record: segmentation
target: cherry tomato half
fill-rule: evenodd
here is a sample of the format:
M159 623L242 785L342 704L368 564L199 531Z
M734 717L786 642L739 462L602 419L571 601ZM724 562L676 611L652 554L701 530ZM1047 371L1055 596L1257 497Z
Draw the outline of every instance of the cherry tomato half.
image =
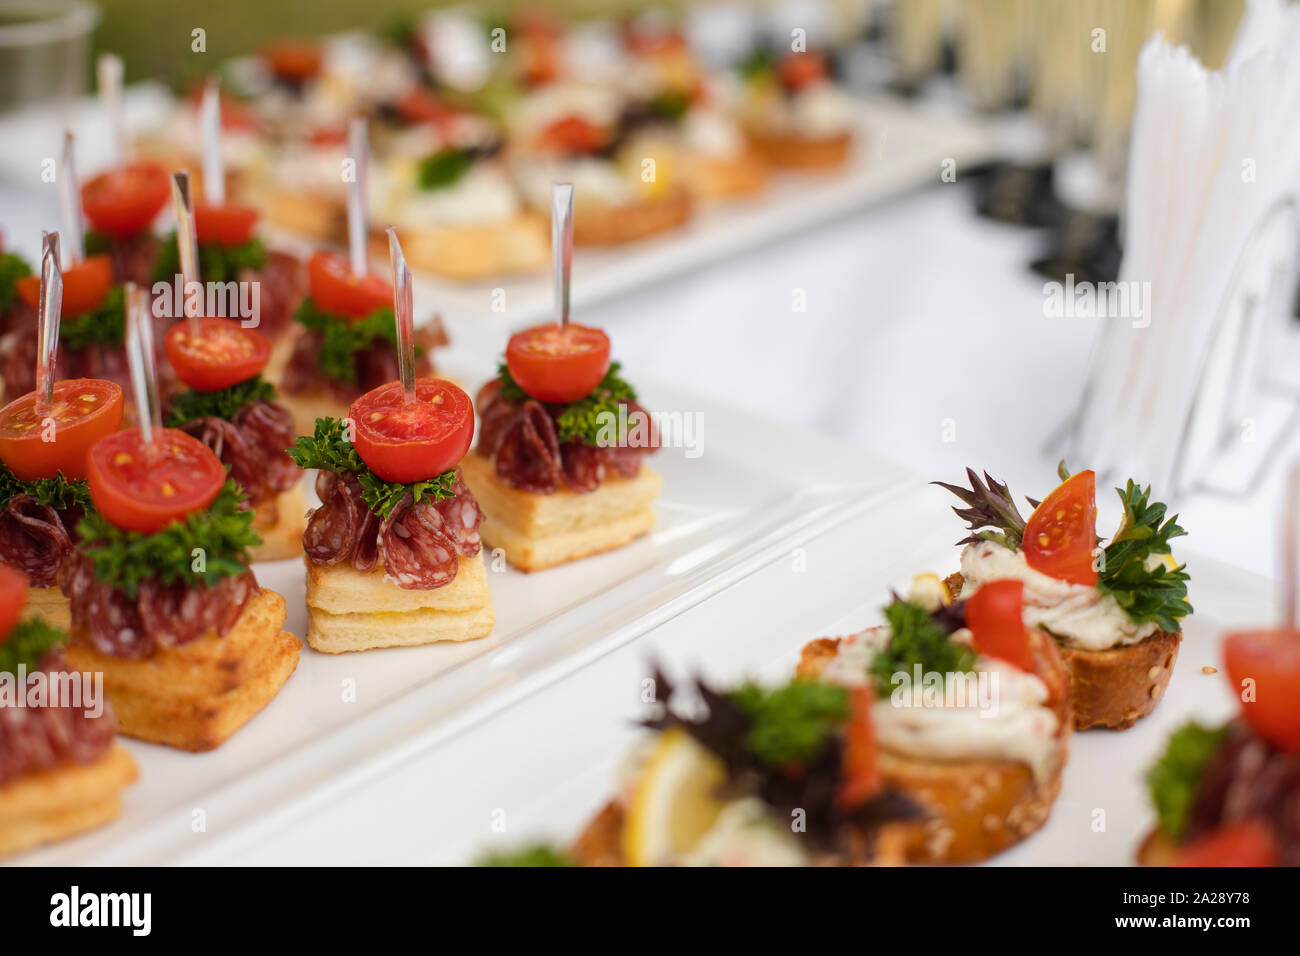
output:
M538 138L538 147L545 151L568 155L587 155L596 153L603 149L609 140L609 132L604 128L580 116L573 115L561 118L552 123L541 132Z
M7 564L0 563L0 647L4 644L18 621L24 606L29 588L28 578L23 572Z
M983 584L966 603L965 610L966 622L972 634L972 644L979 653L1007 661L1024 672L1035 673L1035 662L1029 646L1027 629L1023 620L1023 582L1016 580L997 580Z
M1235 693L1244 694L1243 680L1253 680L1253 700L1242 700L1241 711L1244 720L1257 733L1285 753L1300 753L1300 699L1295 691L1300 685L1300 633L1276 629L1230 634L1224 642L1225 668Z
M782 58L778 65L778 73L783 86L792 91L800 90L826 79L830 73L825 55L817 52L790 53Z
M846 726L842 762L842 780L836 796L840 806L852 809L862 805L878 793L883 783L878 761L878 744L871 719L871 708L874 702L874 695L868 688L858 687L851 692L849 721Z
M1180 849L1175 856L1172 865L1188 867L1268 867L1277 865L1277 851L1275 837L1268 825L1256 820L1245 820L1224 825Z
M400 383L393 382L371 390L353 402L349 414L355 429L355 447L362 460L381 478L387 481L407 483L431 478L455 466L469 450L474 431L474 412L469 396L453 383L438 378L421 378L416 381L416 401L407 405Z
M242 327L238 322L224 318L209 317L200 319L198 335L193 334L189 320L180 320L168 330L164 339L166 354L178 378L195 391L210 392L229 387L259 374L269 361L272 344L266 336L256 330Z
M1029 566L1049 576L1075 584L1095 586L1099 575L1093 563L1093 553L1096 546L1096 483L1094 471L1086 470L1073 475L1050 493L1033 512L1027 523L1023 538L1023 550Z
M214 204L198 200L194 205L195 226L198 240L203 243L213 243L226 247L238 246L248 241L252 234L258 219L258 213L254 208L230 204Z
M63 283L61 316L76 316L90 311L102 304L112 285L112 265L107 255L96 255L87 258L78 264L65 268L62 272ZM17 279L14 286L20 297L34 310L39 310L40 292L40 275L35 275Z
M61 472L68 479L84 479L87 474L87 454L91 445L120 428L124 410L124 392L116 383L100 379L82 378L55 382L53 404L47 407L38 404L36 392L27 393L0 409L0 459L20 480L29 481L52 477ZM53 425L52 437L47 429L49 422Z
M590 395L607 373L610 363L610 341L602 330L572 324L562 327L556 322L525 329L511 336L506 349L506 360L511 375L523 390L541 402L562 403L577 401Z
M311 297L322 310L359 319L379 308L393 306L393 290L390 284L377 275L369 274L358 279L352 275L348 261L336 254L320 251L313 255L309 263L309 289Z
M106 519L121 529L146 533L156 532L171 522L208 506L216 498L226 479L226 468L207 446L184 432L174 429L161 429L152 447L146 446L139 428L130 428L108 436L94 445L89 454L88 487L93 502Z
M264 51L264 56L273 74L278 78L292 84L302 83L319 75L323 64L323 53L318 43L304 39L286 38L268 45Z
M85 215L95 229L117 238L135 235L148 227L167 204L169 197L169 181L166 169L159 163L147 160L138 160L97 175L82 186L82 201Z

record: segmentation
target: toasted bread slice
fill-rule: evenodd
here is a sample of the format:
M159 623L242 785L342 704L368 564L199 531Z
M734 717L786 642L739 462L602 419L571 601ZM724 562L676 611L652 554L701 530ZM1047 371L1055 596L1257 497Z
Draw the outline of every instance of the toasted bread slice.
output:
M1060 790L1063 771L1067 759L1071 723L1068 700L1062 699L1056 707L1058 729L1049 772L1044 779L1036 779L1031 768L1023 762L982 758L947 760L917 757L883 746L878 761L885 783L900 790L924 806L927 815L923 820L887 823L883 829L901 849L908 862L962 864L982 861L1016 844L1043 825ZM797 671L799 677L816 678L836 655L839 639L822 638L805 645ZM1053 651L1055 643L1040 635L1044 650Z
M253 191L258 198L254 204L263 210L268 222L318 242L345 242L347 225L345 202L337 197L313 192L266 188Z
M257 508L253 528L262 539L262 543L250 551L253 561L270 561L294 558L302 554L302 536L306 526L307 507L303 487L300 482L277 496L274 500L265 502Z
M487 636L495 625L494 610L481 551L471 558L461 557L456 577L444 587L431 589L405 589L386 579L382 565L363 575L346 564L324 567L308 562L307 583L308 626L307 641L313 649L326 653L340 653L384 647L421 645L445 641L465 641Z
M122 790L137 778L138 770L135 761L121 745L114 742L104 756L90 764L70 764L27 775L0 786L0 857L63 839L107 823L120 813Z
M722 201L756 196L766 188L768 180L768 166L756 150L747 149L737 155L720 157L698 154L685 156L685 180L694 194L704 201Z
M530 213L522 213L505 222L470 226L426 226L419 228L402 227L398 231L406 258L413 269L461 281L470 281L494 277L537 273L545 270L550 256L549 238L543 219ZM382 242L383 255L387 256L387 239L377 236L372 242L377 253Z
M58 587L29 588L23 616L39 615L49 624L66 631L70 626L70 607L69 600Z
M617 245L641 239L679 227L689 220L693 210L691 194L684 187L672 187L659 196L621 205L585 203L575 208L574 221L574 242L579 245Z
M847 160L853 143L853 134L848 131L825 137L810 137L786 131L778 132L752 129L747 132L750 143L766 161L779 168L808 171L832 170L843 166Z
M1069 681L1074 724L1076 731L1099 727L1118 730L1126 729L1153 711L1168 685L1181 641L1181 632L1159 631L1138 643L1099 651L1079 650L1056 642ZM951 598L955 599L964 589L964 576L956 571L943 580Z
M549 495L527 493L508 486L497 477L492 460L473 451L461 461L462 474L486 516L480 530L485 548L501 548L508 562L528 573L624 546L653 529L656 519L652 506L662 486L662 478L644 465L634 479L610 476L593 492L578 493L562 488Z
M297 666L301 643L295 636L282 630L286 615L284 598L277 593L262 589L250 599L232 630L223 637L213 633L177 647L157 650L151 657L138 660L119 659L100 653L74 628L66 653L71 670L104 674L105 689L116 713L121 734L190 751L210 750L220 745L273 698Z

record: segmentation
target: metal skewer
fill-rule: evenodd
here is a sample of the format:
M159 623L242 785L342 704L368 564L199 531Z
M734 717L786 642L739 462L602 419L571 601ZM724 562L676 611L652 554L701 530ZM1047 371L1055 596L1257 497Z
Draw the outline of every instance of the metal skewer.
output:
M347 207L348 242L350 267L354 277L361 278L367 274L368 196L368 175L369 157L366 118L357 117L350 120L348 131L348 149L354 165L352 181L348 184Z
M146 290L128 281L124 286L126 315L126 328L125 343L132 385L141 433L148 448L155 449L163 427L157 377L152 320L149 311Z
M555 305L559 324L563 327L568 327L570 314L570 287L573 233L573 218L574 186L568 183L552 183L552 240Z
M200 301L202 288L199 264L197 234L188 171L175 171L172 175L172 190L177 226L177 242L183 281L183 308L190 320L192 333L197 336L199 331L199 309L192 314L188 307L189 293L193 283L200 291Z
M412 276L394 228L389 226L386 231L393 274L394 306L400 379L406 404L416 401Z
M41 280L37 332L36 388L38 403L47 408L53 404L54 387L62 301L62 271L60 263L60 238L57 232L42 232L42 243Z

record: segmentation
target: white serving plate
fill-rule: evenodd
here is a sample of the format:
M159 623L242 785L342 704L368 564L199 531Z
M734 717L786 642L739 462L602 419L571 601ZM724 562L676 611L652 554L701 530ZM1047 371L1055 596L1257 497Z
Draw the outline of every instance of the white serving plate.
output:
M479 720L618 647L638 641L655 628L810 541L845 517L882 505L903 486L905 472L819 437L651 385L641 388L652 409L698 411L705 424L703 454L689 459L682 449L662 449L650 462L665 478L655 533L619 551L528 576L500 565L489 577L496 609L496 628L481 641L330 656L304 648L298 670L269 706L214 753L194 755L127 740L140 765L140 781L127 792L124 812L116 823L78 839L20 856L20 863L160 863L174 861L266 824L281 833L312 806L334 803L364 781L404 762L408 752L471 729ZM305 628L304 575L300 561L257 564L259 581L285 595L290 610L286 628L301 635ZM217 853L229 863L241 857Z

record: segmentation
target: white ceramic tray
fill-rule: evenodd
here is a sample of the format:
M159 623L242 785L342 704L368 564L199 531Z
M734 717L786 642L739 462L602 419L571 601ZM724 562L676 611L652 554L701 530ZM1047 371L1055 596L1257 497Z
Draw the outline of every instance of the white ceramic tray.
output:
M904 472L863 455L836 455L831 441L652 386L641 387L650 409L697 412L704 423L702 454L690 459L682 449L662 449L650 462L666 479L653 535L619 551L530 576L502 567L489 576L498 618L492 636L477 642L329 656L304 649L298 670L271 704L216 752L194 755L127 741L142 770L139 782L127 792L124 813L115 824L75 841L39 850L16 861L38 863L161 863L180 859L265 825L286 833L298 815L407 760L414 748L470 730L479 720L615 648L634 641L771 561L781 559L845 517L882 505L902 486ZM290 611L286 628L302 635L305 622L303 565L290 561L256 565L260 581L286 595ZM228 863L241 858L216 851Z

